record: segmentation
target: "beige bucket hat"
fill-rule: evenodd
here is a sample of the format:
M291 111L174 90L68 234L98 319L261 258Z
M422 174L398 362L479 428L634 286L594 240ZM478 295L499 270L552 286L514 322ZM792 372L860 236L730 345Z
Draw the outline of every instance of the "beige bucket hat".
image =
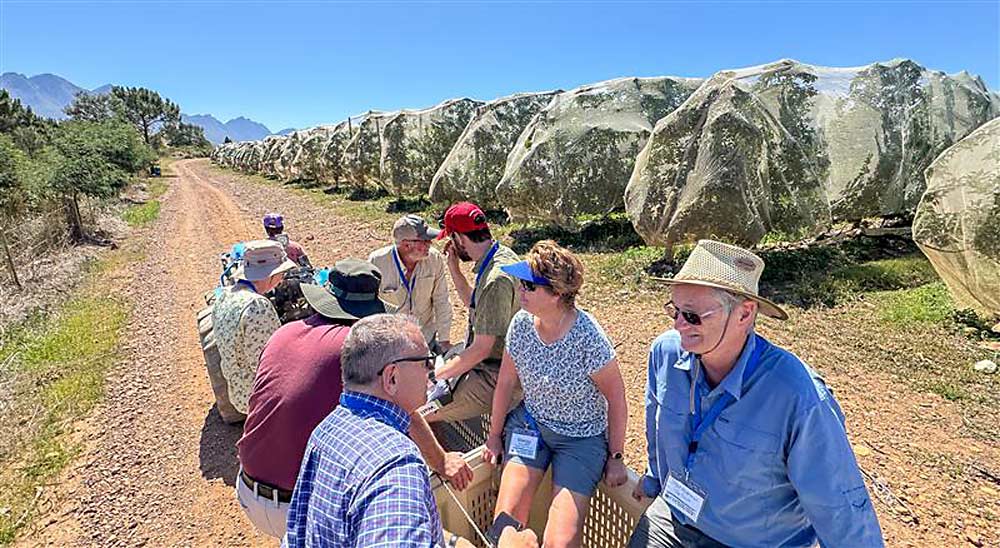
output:
M764 268L764 261L757 255L745 249L713 240L700 240L678 273L672 278L653 278L669 285L687 284L718 288L756 301L762 314L785 321L788 317L787 313L775 303L759 295L759 280Z
M271 240L253 240L245 243L245 248L241 264L233 276L237 279L244 279L250 281L257 281L267 279L272 275L286 272L297 267L295 263L289 260L283 247L279 242Z

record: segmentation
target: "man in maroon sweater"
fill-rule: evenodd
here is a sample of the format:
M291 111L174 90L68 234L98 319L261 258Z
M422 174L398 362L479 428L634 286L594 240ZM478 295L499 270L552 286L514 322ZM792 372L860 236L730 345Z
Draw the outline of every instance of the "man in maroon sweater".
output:
M237 443L240 465L236 493L241 506L258 530L280 539L284 534L287 509L308 439L312 431L337 405L342 389L340 357L342 347L353 323L365 316L385 312L384 304L378 298L381 274L370 262L354 259L346 259L338 262L331 271L326 287L302 284L303 295L317 314L281 327L270 338L262 351L249 402L243 437ZM430 467L447 478L461 489L471 480L471 470L458 453L445 453L423 420L411 420L410 436L419 447Z

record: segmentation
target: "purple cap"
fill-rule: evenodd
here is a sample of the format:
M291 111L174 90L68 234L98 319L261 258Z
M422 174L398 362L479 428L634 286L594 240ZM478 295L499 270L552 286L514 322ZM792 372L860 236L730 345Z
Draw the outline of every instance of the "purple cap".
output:
M264 227L271 228L283 228L283 218L280 214L276 213L266 213L263 218L263 223Z

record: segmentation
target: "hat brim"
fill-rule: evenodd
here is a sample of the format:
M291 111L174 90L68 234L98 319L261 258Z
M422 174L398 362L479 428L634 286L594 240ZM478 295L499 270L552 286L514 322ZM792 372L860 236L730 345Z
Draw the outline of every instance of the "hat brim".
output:
M235 278L240 279L244 279L250 281L258 281L266 279L275 274L282 274L299 266L297 264L285 258L283 262L275 267L263 267L256 265L243 265L235 272Z
M426 238L420 238L427 241L432 241L436 239L441 239L441 234L445 231L437 229L430 227L426 227L425 234Z
M763 297L748 292L735 289L724 285L702 280L679 280L668 278L656 277L652 277L653 280L672 286L679 285L691 285L715 288L723 290L752 300L758 303L760 312L770 317L780 320L787 320L789 316L782 308L772 301Z
M530 282L538 285L549 286L552 284L546 278L535 275L527 261L519 261L519 262L499 267L502 271L518 279Z
M325 288L314 284L301 284L300 288L308 304L319 314L329 319L352 320L357 320L370 315L387 312L384 303L376 297L371 300L362 301L354 300L341 300L337 298Z

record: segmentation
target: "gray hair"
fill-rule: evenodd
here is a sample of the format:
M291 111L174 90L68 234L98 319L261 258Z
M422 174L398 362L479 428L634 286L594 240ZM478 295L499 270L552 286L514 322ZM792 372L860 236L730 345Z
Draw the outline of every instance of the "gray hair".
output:
M713 288L713 292L716 299L723 307L725 310L727 315L729 314L743 303L752 300L744 296L732 293L723 289L717 288ZM753 320L751 323L751 329L755 323L757 313L757 309L755 308Z
M713 288L713 294L718 303L724 307L727 313L731 312L743 302L747 300L747 298L730 292L720 288Z
M363 386L372 383L378 375L379 370L392 360L405 356L409 352L419 350L411 335L415 331L420 332L414 317L403 314L376 314L362 319L355 323L344 343L341 353L341 363L343 383L347 385Z

